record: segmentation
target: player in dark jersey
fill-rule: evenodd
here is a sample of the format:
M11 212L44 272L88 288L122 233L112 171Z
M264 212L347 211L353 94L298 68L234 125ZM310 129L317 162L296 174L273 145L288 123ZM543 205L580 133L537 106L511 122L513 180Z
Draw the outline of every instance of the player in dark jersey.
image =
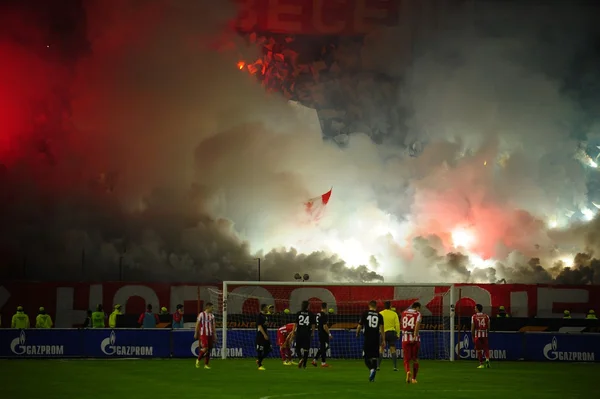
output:
M303 301L301 307L301 311L297 313L294 333L296 341L296 350L300 359L298 366L298 368L306 368L308 359L311 341L314 334L315 324L315 319L314 314L309 311L309 301Z
M383 316L377 312L376 307L377 306L376 301L369 301L369 310L363 313L357 327L356 333L357 339L359 336L362 329L364 336L363 353L365 364L370 371L369 381L374 383L379 356L382 348L383 348L384 324Z
M261 312L258 314L256 323L257 329L256 338L256 342L257 358L256 362L259 370L263 371L265 369L262 364L264 359L271 351L271 343L267 331L267 315L269 312L269 308L267 304L261 304Z
M329 328L329 320L328 316L327 303L323 302L321 306L321 310L320 313L316 314L316 318L315 322L318 331L320 346L312 362L313 366L317 367L317 359L321 356L321 367L325 368L329 367L326 361L327 351L329 348L329 341L332 337Z

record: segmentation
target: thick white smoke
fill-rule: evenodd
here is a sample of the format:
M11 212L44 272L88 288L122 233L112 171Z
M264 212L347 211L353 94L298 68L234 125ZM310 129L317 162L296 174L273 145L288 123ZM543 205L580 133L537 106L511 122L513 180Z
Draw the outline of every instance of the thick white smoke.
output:
M591 23L585 11L556 23L555 17L563 12L560 7L547 9L505 6L462 7L418 33L414 38L412 55L400 54L391 35L379 33L379 45L367 54L371 59L391 53L390 62L369 64L403 77L395 106L406 115L403 128L377 146L367 135L357 131L344 149L323 140L311 113L263 90L253 79L235 68L240 54L252 58L254 50L226 29L235 12L224 4L215 8L213 1L143 3L117 0L86 2L91 53L79 61L71 86L72 110L68 137L55 146L56 157L72 171L63 175L61 190L37 188L25 194L38 197L53 216L44 213L34 200L32 207L22 206L16 220L24 226L34 213L42 218L17 236L12 259L19 263L23 252L28 253L29 274L54 278L70 273L77 277L177 280L256 279L256 256L262 259L263 279L290 279L295 272L309 273L313 280L368 281L380 279L406 281L495 281L503 278L518 282L552 281L579 251L577 267L594 267L589 225L572 232L549 232L548 221L567 210L578 211L588 206L585 167L574 157L578 142L572 134L582 116L578 104L564 95L562 80ZM302 203L334 187L324 218L318 225L305 223ZM405 146L424 149L418 157L409 156ZM53 180L62 181L49 167ZM223 44L235 42L235 51ZM567 264L554 264L567 256Z

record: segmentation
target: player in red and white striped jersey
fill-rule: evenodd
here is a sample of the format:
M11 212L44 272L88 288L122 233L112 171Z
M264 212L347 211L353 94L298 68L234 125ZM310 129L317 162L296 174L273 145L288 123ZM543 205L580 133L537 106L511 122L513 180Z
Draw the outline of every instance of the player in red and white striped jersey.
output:
M483 307L480 303L475 306L475 313L471 319L471 331L475 346L479 362L478 368L490 368L489 353L489 345L488 341L490 322L489 316L483 312ZM483 359L485 356L485 366Z
M419 302L415 302L410 308L402 312L400 319L400 325L402 333L402 345L404 364L406 375L406 383L417 383L417 376L419 368L419 364L418 355L420 347L420 337L419 335L420 325L422 317L420 311L421 305ZM411 360L413 363L413 370L411 376L410 364Z
M204 357L205 363L204 369L210 369L209 363L210 359L210 352L214 344L216 331L215 324L215 319L213 313L213 304L209 302L205 304L205 310L198 315L195 330L194 339L198 339L200 342L200 348L198 357L196 363L196 368L200 368L200 362Z
M284 365L292 365L296 364L292 361L291 344L293 340L293 334L295 327L295 323L289 323L280 327L277 332L277 344L280 348L281 357Z

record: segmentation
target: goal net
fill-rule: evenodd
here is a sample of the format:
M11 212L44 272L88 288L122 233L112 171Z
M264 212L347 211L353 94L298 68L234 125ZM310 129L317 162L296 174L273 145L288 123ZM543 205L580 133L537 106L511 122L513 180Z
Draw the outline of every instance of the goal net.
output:
M368 301L377 300L378 311L384 310L384 303L390 300L392 309L400 314L418 300L422 306L421 341L420 358L427 359L454 360L454 336L453 303L453 286L444 284L428 285L366 284L350 285L346 284L263 282L224 282L221 290L214 289L210 291L211 302L215 304L215 314L219 330L217 345L222 358L255 357L256 320L262 304L273 305L273 310L267 317L268 332L273 348L270 357L280 357L280 349L277 345L277 329L286 324L295 322L295 315L300 309L302 302L308 300L310 304L310 310L316 313L321 310L322 303L326 303L332 337L327 357L335 359L358 359L362 357L362 337L356 338L355 333L360 315L368 308ZM311 345L310 356L314 357L319 347L318 338L316 334ZM401 342L397 341L396 350L399 358L402 357ZM383 359L391 357L390 348L384 348Z

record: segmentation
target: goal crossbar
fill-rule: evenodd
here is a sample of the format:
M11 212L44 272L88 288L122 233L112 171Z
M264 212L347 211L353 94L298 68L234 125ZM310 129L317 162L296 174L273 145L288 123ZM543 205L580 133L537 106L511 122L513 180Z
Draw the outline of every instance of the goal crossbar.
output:
M383 283L340 283L316 282L288 281L284 282L264 281L223 281L222 290L222 346L221 355L222 359L227 359L227 349L228 305L229 287L234 286L292 286L300 288L305 287L387 287L400 288L404 287L408 288L413 287L429 288L448 287L449 303L448 311L449 317L449 360L454 362L455 358L454 348L455 344L455 304L456 304L454 284L444 283L411 283L407 284Z

